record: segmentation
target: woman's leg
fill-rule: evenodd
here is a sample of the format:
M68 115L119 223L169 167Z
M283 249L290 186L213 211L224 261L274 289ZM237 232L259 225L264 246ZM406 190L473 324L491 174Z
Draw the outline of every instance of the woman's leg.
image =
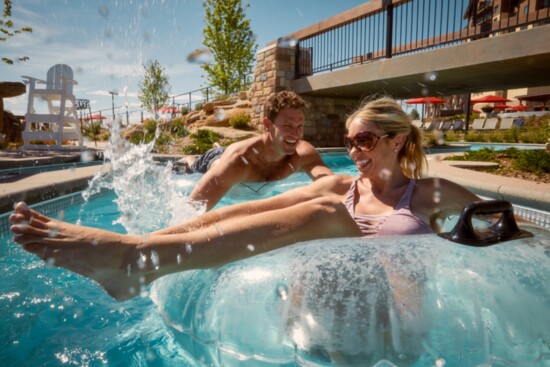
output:
M17 204L15 214L9 217L13 224L11 231L19 236L14 239L28 251L36 254L44 260L95 280L114 298L127 299L136 295L140 287L164 275L183 270L214 267L298 242L322 238L361 236L360 231L339 200L330 196L312 200L286 208L269 211L247 217L229 218L215 224L185 233L158 235L123 235L93 228L66 223L49 218L29 209L24 203Z

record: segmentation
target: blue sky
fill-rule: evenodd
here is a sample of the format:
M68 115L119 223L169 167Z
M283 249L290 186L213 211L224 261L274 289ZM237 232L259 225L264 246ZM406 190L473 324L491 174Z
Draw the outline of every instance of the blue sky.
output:
M143 75L142 64L155 59L164 67L171 86L171 95L188 92L206 86L206 80L202 78L203 72L198 63L187 62L187 56L197 49L202 49L202 34L204 14L201 0L120 0L116 1L76 0L13 0L12 19L16 28L27 26L33 27L33 33L17 35L1 45L0 54L11 58L28 56L31 60L10 65L0 64L0 81L22 81L22 75L45 79L47 71L53 64L64 63L72 67L78 84L74 89L75 98L89 99L93 111L102 110L107 116L111 115L111 97L109 91L118 91L119 95L115 97L115 106L129 106L130 111L139 109L138 84ZM311 25L366 2L358 0L249 0L250 6L247 11L260 50L271 41ZM27 96L23 96L4 99L5 109L22 115L26 112ZM137 112L131 119L136 120Z

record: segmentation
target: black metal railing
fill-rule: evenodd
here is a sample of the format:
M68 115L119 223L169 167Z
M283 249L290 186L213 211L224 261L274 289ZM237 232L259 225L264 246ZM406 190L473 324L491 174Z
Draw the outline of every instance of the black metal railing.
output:
M501 9L488 0L419 0L399 1L384 0L379 7L354 19L315 33L295 39L296 45L296 78L381 59L448 46L481 38L515 31L537 25L550 23L550 1L528 0L512 2L501 2Z

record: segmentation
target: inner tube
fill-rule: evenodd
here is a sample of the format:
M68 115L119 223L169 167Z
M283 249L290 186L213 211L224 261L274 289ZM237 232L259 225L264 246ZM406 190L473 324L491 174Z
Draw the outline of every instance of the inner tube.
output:
M178 344L205 366L322 366L336 365L353 366L550 366L550 232L537 227L528 228L535 236L483 247L465 246L432 234L392 237L331 239L301 243L230 264L217 269L181 272L158 279L151 288L151 296Z

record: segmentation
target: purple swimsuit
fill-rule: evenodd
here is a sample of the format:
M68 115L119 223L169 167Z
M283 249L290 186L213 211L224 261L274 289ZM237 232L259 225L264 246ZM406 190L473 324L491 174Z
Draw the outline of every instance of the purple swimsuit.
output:
M397 205L394 209L393 213L389 215L367 215L355 213L355 197L358 178L352 182L345 202L345 206L363 234L363 236L381 236L434 233L431 227L410 211L410 203L412 192L415 186L416 180L411 180L405 192Z

